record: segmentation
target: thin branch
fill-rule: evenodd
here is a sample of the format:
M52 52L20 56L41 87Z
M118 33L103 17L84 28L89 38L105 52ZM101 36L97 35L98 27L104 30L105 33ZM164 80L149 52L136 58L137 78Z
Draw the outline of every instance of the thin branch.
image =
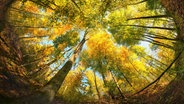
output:
M134 3L126 4L129 5L136 5L149 1L147 0L142 0L142 1Z
M168 18L170 16L166 15L158 15L154 16L148 16L140 17L130 18L126 20L130 20L143 19L148 19L161 18Z
M50 16L48 15L46 15L32 12L23 10L23 9L16 8L14 7L10 7L11 11L22 12L20 13L25 13L37 16L48 17Z
M38 53L41 53L47 49L52 48L55 46L48 46L35 52L31 54L24 54L23 57L30 56L34 56Z
M50 66L50 65L55 63L57 60L56 58L54 59L48 63L40 66L34 70L29 73L29 76L31 76L35 75L39 72L43 70L46 66Z
M170 30L172 31L176 29L175 28L171 28L163 27L154 26L150 26L136 25L123 25L119 24L121 25L117 25L114 27L123 26L130 26L137 27L146 28L157 29Z
M80 7L78 5L75 1L76 0L71 0L74 5L79 9L80 13L84 16L84 14Z
M23 26L15 25L11 25L12 27L17 28L63 28L58 26L57 27L45 26Z
M46 36L36 36L24 37L19 37L19 39L24 39L37 38L41 38L48 37L48 35L44 35Z
M164 37L165 36L153 35L155 36L147 35L143 35L146 37L154 38L159 39L170 40L174 41L178 41L178 40L170 38Z
M151 43L156 43L161 45L162 46L168 47L169 49L169 46L172 50L174 48L172 46L161 42L148 37L144 37L147 39L151 41L153 42Z
M146 86L142 89L134 94L132 95L135 95L143 91L155 83L161 79L161 78L172 66L179 58L183 52L183 48L181 52L179 52L179 54L177 56L166 69L162 72L160 76L151 83Z
M173 49L173 47L169 45L159 42L149 38L145 39L136 39L139 40L144 41L157 45L162 46L166 48Z
M27 63L20 65L24 67L27 66L38 62L45 57L49 57L44 55L43 56L32 61L28 63Z

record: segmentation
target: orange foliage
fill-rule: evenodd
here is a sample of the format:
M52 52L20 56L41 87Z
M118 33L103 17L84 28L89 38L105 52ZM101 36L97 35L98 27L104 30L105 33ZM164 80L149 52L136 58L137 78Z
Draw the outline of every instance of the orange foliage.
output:
M37 5L31 2L27 1L28 2L25 2L24 6L25 4L25 10L33 13L38 13L39 11L39 9Z
M59 28L54 28L53 31L52 35L53 33L53 35L49 38L54 39L58 36L60 36L60 35L65 33L65 32L70 30L72 27L72 25L68 24L64 25L63 26Z

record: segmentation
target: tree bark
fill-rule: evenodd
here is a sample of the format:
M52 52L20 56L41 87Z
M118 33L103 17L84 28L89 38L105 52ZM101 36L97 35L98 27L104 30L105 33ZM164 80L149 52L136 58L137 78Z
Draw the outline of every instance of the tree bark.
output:
M120 94L122 99L125 99L125 97L117 81L112 72L111 70L110 72L111 74L114 82L115 82L117 88Z
M5 28L6 14L9 7L15 0L1 0L0 3L0 32Z
M171 15L174 20L176 27L177 31L177 35L176 40L180 40L177 42L176 41L175 48L176 55L183 49L184 45L184 1L182 0L161 0L161 2L162 4ZM184 59L184 54L182 54L178 61L176 63L175 68L177 72L177 76L179 77L183 77L181 78L184 79L184 73L183 73L180 71L184 69L184 63L183 65Z
M93 70L94 76L95 89L96 89L99 101L100 101L101 96L100 95L99 89L98 88L97 81L96 77L95 70Z
M19 43L18 35L16 34L11 26L7 21L7 13L10 6L11 8L12 3L16 1L17 0L0 0L0 76L4 76L0 78L0 88L2 92L0 93L4 94L4 93L9 95L10 97L23 95L22 94L25 92L26 89L27 91L30 85L26 78L23 76L25 76L25 72L24 67L21 66L22 60L23 59L22 54ZM11 91L15 91L16 92L12 94ZM7 86L8 84L8 88Z
M184 90L183 91L184 81L184 62L184 54L183 52L177 61L176 60L175 66L176 74L176 78L171 82L170 83L165 90L162 96L162 97L159 102L160 103L175 104L179 104L184 102L184 94L183 96ZM172 17L174 21L176 26L177 34L176 40L178 40L179 41L175 42L175 57L177 57L177 54L183 50L184 46L184 0L161 0L161 4L166 8L167 12L169 12Z

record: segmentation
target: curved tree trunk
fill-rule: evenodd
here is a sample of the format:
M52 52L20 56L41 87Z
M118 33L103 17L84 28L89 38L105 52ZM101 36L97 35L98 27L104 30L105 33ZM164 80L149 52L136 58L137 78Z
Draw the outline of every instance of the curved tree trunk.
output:
M3 32L1 31L5 28L6 22L6 14L9 7L15 0L1 0L0 3L0 11L1 9L0 14L0 32Z
M17 0L0 0L0 84L1 93L6 95L7 96L11 97L14 96L19 96L23 94L28 87L29 85L29 83L25 80L24 75L24 69L22 66L21 68L22 58L21 48L20 50L18 35L16 35L13 29L7 21L6 15L7 15L8 10L12 3L16 1ZM10 92L12 91L16 91L14 93Z
M175 52L176 55L183 50L184 44L184 0L161 0L162 5L166 8L166 10L170 13L174 20L176 26L177 32L177 37L176 37L178 41L179 42L176 42L175 46L175 50L176 54ZM184 73L183 73L180 71L184 70L184 63L183 65L184 59L184 54L183 54L176 63L175 68L177 72L177 77L181 77L179 78L183 77L181 78L184 79Z
M184 101L184 88L183 90L184 82L184 53L183 53L176 62L175 64L175 68L177 75L176 73L176 78L169 84L164 92L164 93L160 101L160 103L183 103ZM173 18L176 26L177 32L177 37L176 37L178 41L175 44L175 56L177 56L182 50L183 52L184 46L184 0L161 0L161 3L171 15Z

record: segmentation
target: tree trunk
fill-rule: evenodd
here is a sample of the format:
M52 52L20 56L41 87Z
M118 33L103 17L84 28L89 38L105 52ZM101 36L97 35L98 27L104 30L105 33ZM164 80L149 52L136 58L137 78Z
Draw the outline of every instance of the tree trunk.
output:
M81 42L80 42L78 46L74 52L72 56L64 65L52 79L43 87L38 91L29 96L26 96L17 100L11 104L50 104L53 100L56 94L63 82L65 78L71 69L76 58L79 54L79 51L80 53L85 42L85 36Z
M177 75L176 73L176 78L171 82L170 83L167 87L163 94L162 98L160 99L160 103L168 103L177 104L175 103L179 104L184 102L184 88L183 90L184 82L184 53L183 53L176 62L175 64L175 68ZM174 20L176 27L177 32L177 36L176 39L178 40L175 44L175 56L177 56L182 50L183 52L184 42L184 0L161 0L161 3L171 15Z
M6 22L5 24L6 17L6 14L9 7L15 0L1 0L0 3L0 33L5 27Z
M115 82L117 88L120 94L122 99L125 99L125 97L117 81L112 72L111 70L110 72L111 74L114 82Z
M182 51L180 50L183 50L184 44L184 1L182 0L161 0L162 5L166 8L166 9L172 16L174 20L176 26L177 32L177 37L176 37L178 41L177 43L176 41L175 47L176 57L178 53ZM176 63L175 68L177 72L177 77L182 77L183 80L184 78L184 73L180 71L184 70L184 63L183 65L184 59L184 54L183 54Z
M19 99L12 103L13 104L50 104L53 100L56 94L64 80L68 73L72 67L73 63L74 62L70 60L65 63L65 64L53 78L42 88L38 91L29 96L24 97Z
M100 101L101 96L100 95L100 94L97 83L96 77L95 70L93 70L94 76L95 89L96 89L99 101Z
M28 85L29 85L28 83L23 76L24 76L24 72L25 72L23 67L21 67L22 59L22 53L19 44L18 34L17 36L14 31L10 25L7 21L7 15L8 9L12 4L15 0L0 0L0 77L0 85L1 93L6 94L7 94L10 96L19 96L23 93L24 93L23 89L27 89ZM11 91L16 91L15 93L11 93Z

